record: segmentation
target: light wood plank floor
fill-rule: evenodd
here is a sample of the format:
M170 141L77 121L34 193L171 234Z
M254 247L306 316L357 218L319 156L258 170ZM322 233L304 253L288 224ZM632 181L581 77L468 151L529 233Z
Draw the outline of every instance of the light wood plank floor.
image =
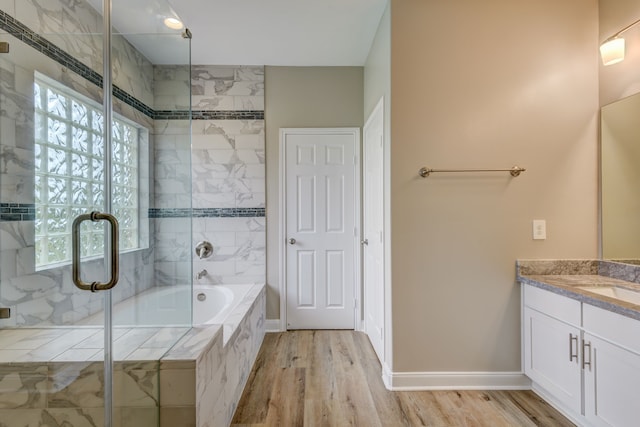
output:
M360 427L415 426L554 426L574 426L567 419L530 391L446 391L424 392L392 392L385 389L381 379L381 368L367 337L362 333L351 331L319 331L291 331L266 335L232 422L233 427L276 426L280 427L313 426L356 426Z

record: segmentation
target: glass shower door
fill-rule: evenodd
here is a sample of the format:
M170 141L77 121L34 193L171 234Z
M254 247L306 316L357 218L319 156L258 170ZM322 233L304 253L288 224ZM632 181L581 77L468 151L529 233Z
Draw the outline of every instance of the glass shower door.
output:
M187 31L164 28L163 18L175 16L165 0L110 0L109 5L115 20L105 25L103 0L70 1L64 0L0 1L0 42L9 42L9 52L0 54L0 422L9 426L37 425L156 426L160 420L159 360L191 325L191 277L190 44ZM108 74L113 75L113 89L104 106L103 87L109 87ZM110 47L104 50L104 28L113 28ZM114 214L118 224L117 233L112 224L106 214ZM99 290L111 286L116 275L120 279L112 290ZM24 384L5 380L23 377ZM79 280L82 290L73 285L74 276ZM74 241L77 264L73 266ZM120 260L117 270L110 261Z
M66 424L112 425L109 387L111 383L109 356L110 329L107 322L111 292L99 290L116 284L117 268L112 267L111 249L118 246L110 238L116 236L113 219L103 214L109 211L110 177L107 116L99 81L103 71L103 26L96 9L82 2L24 0L0 3L0 41L9 43L0 57L0 128L0 200L2 211L0 222L0 307L10 308L10 317L0 320L0 378L25 378L14 389L1 380L0 393L3 402L14 402L1 407L0 420L7 426ZM38 396L23 402L19 396ZM74 286L72 278L81 285L82 291ZM103 219L110 219L113 226L105 225Z

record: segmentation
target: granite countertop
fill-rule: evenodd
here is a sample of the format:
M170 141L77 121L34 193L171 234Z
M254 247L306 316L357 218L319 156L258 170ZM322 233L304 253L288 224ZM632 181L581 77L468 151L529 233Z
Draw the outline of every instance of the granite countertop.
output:
M598 287L609 287L614 286L640 292L640 283L635 282L638 276L634 274L611 277L616 270L609 265L601 265L601 263L612 264L607 261L575 261L556 261L564 265L559 268L551 268L553 261L540 261L538 266L536 261L518 261L517 278L519 282L553 292L633 319L640 320L640 305L581 289L579 287L589 286ZM582 263L576 266L575 262Z

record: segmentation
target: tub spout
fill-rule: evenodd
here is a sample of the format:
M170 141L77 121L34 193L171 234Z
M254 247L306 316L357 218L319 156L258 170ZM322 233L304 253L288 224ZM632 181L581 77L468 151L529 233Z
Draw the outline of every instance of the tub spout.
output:
M196 280L198 280L202 278L203 277L208 275L208 273L206 269L204 269L202 270L196 274Z

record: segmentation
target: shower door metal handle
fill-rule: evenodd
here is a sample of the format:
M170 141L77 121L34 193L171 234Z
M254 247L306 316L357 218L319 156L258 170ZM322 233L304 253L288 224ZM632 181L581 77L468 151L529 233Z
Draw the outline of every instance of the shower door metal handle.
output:
M111 214L94 211L88 214L84 214L80 215L74 219L72 227L72 276L75 286L82 290L87 290L94 292L112 289L117 283L119 279L119 245L118 241L119 231L119 227L117 219ZM80 227L81 223L90 219L93 223L104 220L110 223L111 261L111 275L110 280L106 283L95 282L89 283L84 282L81 278L80 261Z

